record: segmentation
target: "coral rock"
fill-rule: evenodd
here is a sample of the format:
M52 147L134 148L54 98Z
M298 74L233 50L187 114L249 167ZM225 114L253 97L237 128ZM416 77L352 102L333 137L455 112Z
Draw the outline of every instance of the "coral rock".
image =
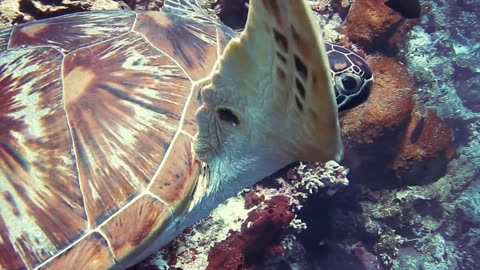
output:
M352 179L358 182L359 178L368 179L370 185L377 181L382 182L384 178L391 176L391 172L378 171L390 165L397 153L403 137L403 133L410 119L410 115L414 105L413 97L414 83L405 66L391 58L377 55L368 57L367 61L375 75L375 79L368 102L342 114L340 121L342 128L342 138L345 148L345 164L352 169L351 173Z
M431 182L436 180L444 174L447 161L451 159L455 150L451 145L452 139L451 130L432 110L428 110L423 116L415 111L412 112L411 120L408 126L397 156L391 167L397 172L397 176L408 181L409 176L415 176L416 179L420 178L427 182Z
M415 88L413 80L403 65L392 58L381 56L375 56L366 58L375 75L375 80L370 97L366 103L341 115L342 134L345 147L345 163L352 169L351 180L359 182L368 183L370 187L383 187L403 185L420 184L434 181L441 177L445 171L446 163L452 158L454 151L451 145L452 137L449 127L431 110L419 115L420 108L414 110L413 92ZM385 179L398 179L402 180L396 183L392 182L386 183Z
M404 127L408 120L414 105L412 97L414 88L414 82L403 65L392 58L381 56L367 57L367 61L376 77L368 101L354 109L341 114L342 138L347 148L354 148L359 145L377 143L382 139L388 140L390 138L383 138L392 131L399 131ZM387 149L380 149L383 152Z
M405 20L396 12L384 4L386 0L356 0L352 5L347 16L345 26L342 30L351 40L358 43L368 51L380 50L384 51L389 49L396 53L400 38L412 25L412 20Z

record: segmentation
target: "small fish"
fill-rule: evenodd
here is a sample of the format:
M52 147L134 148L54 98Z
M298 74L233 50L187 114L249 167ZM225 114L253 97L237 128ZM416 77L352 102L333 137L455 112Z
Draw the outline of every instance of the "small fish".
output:
M420 18L421 11L420 4L419 0L389 0L384 4L386 5L392 9L398 12L404 17L409 19L413 19Z

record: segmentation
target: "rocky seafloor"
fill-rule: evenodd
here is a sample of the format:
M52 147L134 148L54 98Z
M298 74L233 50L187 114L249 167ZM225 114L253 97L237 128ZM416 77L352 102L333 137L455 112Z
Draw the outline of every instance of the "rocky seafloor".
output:
M345 45L363 55L373 70L375 81L371 95L365 104L341 114L342 133L345 146L345 164L295 164L232 198L215 210L211 215L184 232L168 245L132 269L362 269L440 269L480 269L480 5L479 1L469 0L455 1L445 0L423 1L421 19L405 19L382 4L384 0L323 0L309 2L327 40ZM133 0L129 1L99 0L95 1L0 0L0 27L68 13L96 9L122 9L155 10L162 8L162 1ZM198 1L213 16L235 29L242 29L248 9L243 0Z

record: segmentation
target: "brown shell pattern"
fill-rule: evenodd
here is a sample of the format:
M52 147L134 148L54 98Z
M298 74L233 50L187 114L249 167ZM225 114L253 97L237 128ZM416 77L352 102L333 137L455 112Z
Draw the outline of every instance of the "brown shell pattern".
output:
M217 24L160 12L139 13L120 11L79 13L0 30L0 269L103 269L132 255L161 233L166 223L175 215L181 214L185 207L185 198L191 193L199 166L198 161L192 159L191 141L196 129L194 113L198 105L197 94L192 91L192 83L209 75L214 64L233 32Z

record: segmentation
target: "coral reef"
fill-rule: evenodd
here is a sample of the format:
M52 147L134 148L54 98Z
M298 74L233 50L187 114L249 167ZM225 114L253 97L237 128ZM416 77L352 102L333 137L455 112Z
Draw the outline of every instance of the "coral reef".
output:
M429 258L430 265L425 265L425 269L433 269L432 263L436 263L438 269L476 269L480 264L480 254L478 250L478 228L480 228L477 198L480 191L480 139L479 88L480 72L474 62L478 63L480 55L479 47L480 35L480 26L472 22L479 21L480 3L476 1L462 1L455 4L444 0L434 0L432 4L432 11L422 18L421 24L415 27L408 35L406 46L406 60L408 68L418 82L415 98L419 106L434 110L437 114L453 131L452 139L457 148L454 159L448 164L446 175L433 184L414 190L420 194L436 194L437 197L425 199L429 202L434 201L441 205L443 216L437 220L441 226L436 230L431 230L424 235L434 245L440 244L445 247L444 257Z
M384 267L395 269L475 269L480 265L478 252L479 212L475 192L479 192L480 161L479 157L478 84L479 76L477 67L466 58L475 61L478 55L479 26L469 23L478 20L479 5L470 1L453 6L448 1L431 1L431 9L406 36L406 40L398 44L402 53L395 58L407 62L405 66L414 79L413 98L416 104L397 135L396 142L391 141L386 148L377 138L370 149L356 147L356 159L370 158L369 150L374 149L381 150L374 159L359 171L354 167L349 177L352 184L349 189L356 190L360 210L334 202L330 211L335 213L344 211L359 220L359 224L353 224L334 215L343 226L348 226L358 229L353 237L333 238L348 250L352 242L360 241L368 252L376 255ZM392 188L382 183L396 179L402 179ZM378 174L378 167L393 169L391 173ZM377 82L381 81L382 73L374 70ZM385 164L385 152L394 153ZM366 126L367 139L372 130ZM340 192L336 196L338 200L346 193ZM355 114L364 109L360 107L350 114ZM333 229L331 236L341 234ZM388 137L393 141L396 137L389 133ZM351 142L358 144L357 138ZM363 184L361 189L356 184Z
M327 220L320 229L306 236L326 243L321 250L306 249L318 256L317 269L335 269L335 258L353 254L359 259L356 266L350 266L346 269L476 269L480 265L478 249L479 213L478 198L480 173L479 140L480 131L478 113L479 77L477 66L468 61L467 53L474 62L478 55L479 26L470 22L478 20L479 4L469 0L453 6L451 2L438 0L430 3L429 12L424 13L421 21L406 22L406 30L410 25L417 24L407 33L396 34L401 40L396 39L398 50L381 50L378 46L385 46L385 40L375 38L373 34L363 42L351 32L343 31L346 36L331 34L326 35L356 42L371 55L366 57L373 70L376 81L369 102L341 116L341 120L348 162L352 172L348 175L352 185L331 198L315 200L317 219ZM389 91L403 88L410 87L408 109L393 107L385 112L397 112L403 121L393 122L388 128L380 129L381 125L364 125L366 121L395 119L382 112L381 107L396 95ZM379 70L372 59L377 57L386 59L401 68ZM396 84L382 79L394 80L398 74L408 79ZM368 20L366 15L351 8L349 16L357 12L357 18ZM374 113L364 114L369 106L380 106ZM353 23L351 29L363 33L359 24ZM315 222L301 217L309 226ZM330 6L324 9L332 15ZM377 95L382 89L386 94ZM354 1L355 6L363 1Z
M303 256L303 246L296 240L295 235L306 229L306 225L300 218L303 206L308 198L317 194L323 194L328 197L334 194L340 188L348 184L346 177L348 170L334 162L329 162L325 164L313 163L301 163L287 170L281 172L242 192L221 205L208 216L183 233L156 254L134 269L263 269L268 266L272 269L278 269L279 265L307 264L298 260L298 256ZM311 269L304 265L304 269Z

